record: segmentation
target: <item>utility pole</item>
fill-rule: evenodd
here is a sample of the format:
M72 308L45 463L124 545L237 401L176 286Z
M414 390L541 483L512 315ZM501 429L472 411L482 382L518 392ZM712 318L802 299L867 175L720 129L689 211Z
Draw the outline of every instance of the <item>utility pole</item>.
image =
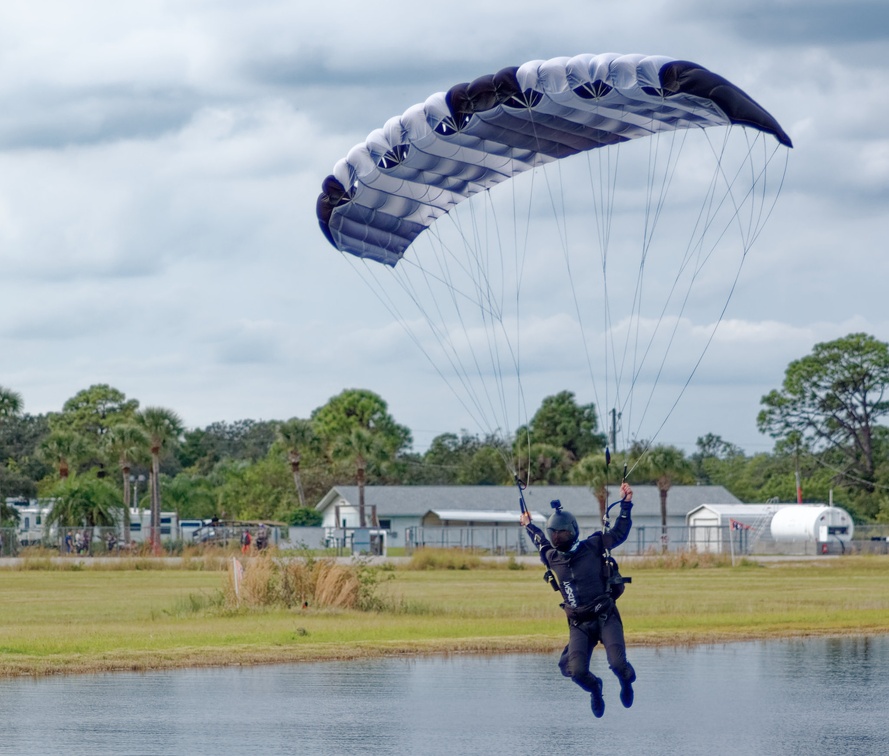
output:
M797 437L795 448L795 477L797 500L797 504L803 504L803 499L800 470L799 453L799 441Z
M611 420L610 443L612 449L617 449L617 420L621 418L621 413L618 413L614 407L611 411Z

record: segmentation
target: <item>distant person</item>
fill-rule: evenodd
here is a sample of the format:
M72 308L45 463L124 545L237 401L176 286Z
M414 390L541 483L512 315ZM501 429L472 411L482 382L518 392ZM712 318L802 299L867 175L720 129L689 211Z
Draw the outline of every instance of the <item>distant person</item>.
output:
M600 642L604 645L609 666L620 682L620 700L625 708L632 706L634 698L633 683L637 677L626 656L623 626L607 577L605 552L623 543L631 530L632 489L625 481L621 487L621 512L613 528L604 533L599 530L583 540L579 540L579 528L575 517L569 512L562 510L558 500L551 503L556 511L546 521L546 534L531 522L531 513L523 512L520 521L537 548L542 562L554 575L563 600L562 606L568 618L569 638L559 662L560 672L590 694L592 712L598 718L604 715L603 681L590 672L592 650Z
M242 553L246 554L249 553L252 541L252 537L249 529L245 529L242 534L241 542L242 546Z
M66 554L71 554L73 547L73 539L72 535L69 530L66 534L64 541Z

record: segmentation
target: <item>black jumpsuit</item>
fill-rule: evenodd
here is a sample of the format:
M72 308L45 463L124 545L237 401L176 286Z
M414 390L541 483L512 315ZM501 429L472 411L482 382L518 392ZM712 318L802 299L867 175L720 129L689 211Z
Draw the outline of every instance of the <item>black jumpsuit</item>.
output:
M622 622L617 608L609 598L603 569L605 548L611 549L623 543L629 535L632 522L630 516L631 502L626 502L613 528L606 533L598 531L582 541L578 541L569 552L561 552L553 547L541 529L531 523L525 528L538 549L541 561L556 575L564 601L562 605L568 617L569 641L558 664L562 674L569 677L585 691L593 692L600 681L589 670L592 651L598 642L603 642L610 667L619 680L629 683L635 680L635 672L627 660ZM596 610L604 602L606 610Z

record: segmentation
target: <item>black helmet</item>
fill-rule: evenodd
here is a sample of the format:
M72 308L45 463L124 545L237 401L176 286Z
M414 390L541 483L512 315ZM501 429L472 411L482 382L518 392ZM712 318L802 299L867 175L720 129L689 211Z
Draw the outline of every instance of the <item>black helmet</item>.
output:
M546 523L546 530L552 544L560 551L568 551L578 539L579 529L576 518L569 512L562 510L560 501L556 500L551 502L551 506L555 511L551 514ZM557 532L566 530L569 535L568 539Z

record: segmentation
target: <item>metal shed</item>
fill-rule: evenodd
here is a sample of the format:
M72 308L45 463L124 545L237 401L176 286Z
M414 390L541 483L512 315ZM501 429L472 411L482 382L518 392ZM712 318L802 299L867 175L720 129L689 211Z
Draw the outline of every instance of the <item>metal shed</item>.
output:
M764 532L768 532L768 527L775 513L780 509L790 505L777 503L757 504L703 504L691 510L686 517L688 529L688 546L701 552L718 553L730 550L733 545L728 539L733 536L738 550L742 552L751 546Z

